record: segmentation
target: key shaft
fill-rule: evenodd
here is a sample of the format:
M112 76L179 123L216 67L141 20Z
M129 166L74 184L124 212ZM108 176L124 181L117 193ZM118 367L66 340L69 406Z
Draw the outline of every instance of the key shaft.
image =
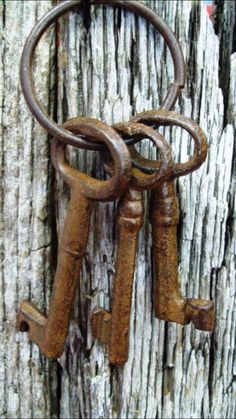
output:
M100 308L96 309L93 313L92 327L93 335L108 345L108 355L110 363L116 365L122 365L127 361L129 344L129 332L133 282L138 236L140 230L143 224L144 212L143 195L141 191L137 191L133 189L129 189L119 201L117 219L117 236L118 246L115 269L116 275L113 289L112 306L112 313Z
M48 316L46 318L31 301L23 301L18 318L18 324L19 330L23 331L26 323L29 328L29 338L38 345L45 356L49 358L58 358L63 352L69 324L71 312L75 295L79 274L86 249L89 231L91 214L93 203L84 197L76 187L71 190L71 196L59 250L58 260L54 283ZM37 316L41 314L37 322Z
M152 192L150 210L150 221L152 225L153 251L155 286L155 313L156 317L163 320L170 321L185 325L192 321L197 329L208 331L212 331L214 326L214 305L213 301L184 298L181 292L178 275L177 231L179 219L179 213L178 204L175 191L174 180L162 184L160 188Z

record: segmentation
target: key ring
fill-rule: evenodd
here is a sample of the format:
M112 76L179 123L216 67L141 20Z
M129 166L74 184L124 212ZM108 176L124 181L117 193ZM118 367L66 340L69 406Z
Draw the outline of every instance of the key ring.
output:
M42 36L48 27L64 14L76 8L79 10L82 5L82 1L70 1L64 1L56 6L41 18L31 32L26 41L21 58L20 75L23 93L28 106L34 116L43 127L52 135L56 137L65 143L85 149L94 150L102 150L103 146L98 143L89 144L82 136L78 137L59 125L49 117L36 98L35 90L33 86L32 77L32 63L35 49ZM159 16L146 6L137 1L113 0L91 0L91 5L97 5L102 4L121 8L135 13L144 18L153 25L156 30L160 32L167 44L173 60L174 66L174 82L170 84L168 91L160 108L169 110L173 107L178 97L180 90L184 87L185 81L185 66L182 52L179 44L169 26ZM133 144L132 139L127 139L127 145Z

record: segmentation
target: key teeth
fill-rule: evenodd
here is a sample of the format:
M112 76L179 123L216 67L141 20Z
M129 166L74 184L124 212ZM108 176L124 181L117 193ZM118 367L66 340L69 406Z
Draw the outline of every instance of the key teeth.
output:
M36 324L40 327L44 327L46 323L46 318L43 314L31 301L27 300L25 300L21 305L21 306L18 313L17 320L17 327L19 330L23 329L22 331L28 331L32 322ZM29 325L27 330L25 324Z
M20 309L17 316L17 329L22 332L29 332L29 336L30 340L37 344L45 357L52 359L56 359L60 357L64 350L64 345L59 345L53 346L53 340L50 346L45 343L45 338L44 333L47 319L39 309L29 300L25 300L21 305Z
M208 331L210 332L214 330L215 318L214 301L202 300L188 299L186 306L186 314L190 319L193 323L197 330Z
M214 303L213 301L194 299L176 299L172 301L166 301L166 306L161 311L160 306L156 307L155 314L157 318L163 320L183 325L183 326L188 324L191 322L194 324L195 328L203 331L207 331L211 332L214 328L215 318Z

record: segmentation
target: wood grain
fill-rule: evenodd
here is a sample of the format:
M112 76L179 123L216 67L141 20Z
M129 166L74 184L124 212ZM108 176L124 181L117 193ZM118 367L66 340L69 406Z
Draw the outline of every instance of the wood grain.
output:
M110 310L116 251L115 204L97 204L93 216L88 247L79 283L79 289L64 355L55 363L46 362L35 345L29 344L27 334L16 333L15 324L17 310L22 299L29 298L42 308L47 308L55 259L56 239L54 230L56 216L59 238L68 203L68 191L59 179L56 192L53 188L49 141L44 131L32 118L27 108L19 86L19 59L25 39L36 20L52 7L52 1L1 1L1 54L0 67L2 187L1 194L1 279L0 306L1 328L0 351L0 417L25 418L106 418L231 418L236 416L235 313L235 257L236 247L235 162L236 56L233 52L233 27L235 23L235 1L224 1L223 13L219 16L221 25L217 36L202 2L168 0L144 1L168 22L180 42L188 68L188 82L175 109L198 121L208 136L209 151L207 162L195 173L179 180L178 187L180 201L179 254L179 269L182 291L187 296L215 300L217 318L215 332L211 334L157 320L154 316L151 250L151 232L146 213L144 226L140 234L133 291L129 359L123 370L108 366L107 347L92 339L90 320L92 309L98 305ZM55 60L55 43L52 31L44 40L37 54L34 73L40 100L60 122L77 115L96 116L109 124L128 120L131 115L159 106L173 74L172 60L161 39L147 23L131 14L98 6L91 11L92 20L90 29L87 33L80 15L75 12L60 20ZM89 173L104 177L99 154L69 149L72 164ZM173 146L175 160L185 161L194 148L186 134L178 128L164 131ZM147 140L141 146L143 156L155 156L155 151ZM222 84L221 72L226 65L228 82Z

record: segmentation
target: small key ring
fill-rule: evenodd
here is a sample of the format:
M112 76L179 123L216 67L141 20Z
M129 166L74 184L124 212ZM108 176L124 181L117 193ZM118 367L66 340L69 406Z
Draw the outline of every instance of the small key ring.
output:
M174 163L172 167L172 178L174 178L186 175L198 169L206 159L208 146L206 137L203 131L198 124L189 118L171 111L161 110L150 110L142 113L131 119L131 121L146 124L149 126L154 126L158 127L163 126L179 126L188 132L192 137L195 144L194 155L188 162L182 163ZM130 147L131 156L133 165L139 169L147 173L152 173L158 170L159 172L159 162L154 160L149 160L144 158L132 147Z
M117 132L112 128L100 121L92 118L76 117L65 122L63 126L72 132L82 136L90 141L96 141L104 143L109 150L114 161L114 170L111 179L103 181L93 178L81 172L68 164L65 154L66 149L66 145L56 138L53 139L51 148L52 150L52 159L54 166L57 171L70 186L71 188L80 186L82 194L89 199L103 201L107 201L118 198L129 183L131 174L131 164L130 155L127 146Z
M34 52L38 43L46 29L60 17L74 8L81 9L82 1L72 1L70 0L61 2L41 18L31 32L27 39L22 53L20 71L21 84L24 96L28 106L34 116L38 121L48 132L62 141L68 144L85 149L96 150L102 150L101 144L91 143L87 142L84 138L79 138L64 128L60 126L50 118L40 105L36 96L32 80L32 64ZM179 44L174 34L167 24L155 13L145 5L136 1L114 0L91 0L91 5L96 5L100 4L123 8L124 9L136 13L144 18L154 26L154 28L160 32L167 44L171 53L174 65L174 71L175 75L174 82L170 85L165 98L160 108L163 109L169 109L173 107L178 97L180 90L184 87L185 81L185 65L182 52ZM132 138L127 141L130 146L132 143Z
M141 123L128 122L130 123L120 123L112 126L120 134L124 140L129 137L136 141L139 141L147 137L158 149L162 155L162 159L155 163L158 163L158 170L151 174L147 174L137 168L133 167L132 170L130 186L135 189L141 190L146 189L154 189L161 184L170 178L172 171L173 162L172 157L172 151L170 146L163 136L150 127ZM103 161L107 171L111 174L113 173L113 165L111 164L110 155L107 153L103 153Z

